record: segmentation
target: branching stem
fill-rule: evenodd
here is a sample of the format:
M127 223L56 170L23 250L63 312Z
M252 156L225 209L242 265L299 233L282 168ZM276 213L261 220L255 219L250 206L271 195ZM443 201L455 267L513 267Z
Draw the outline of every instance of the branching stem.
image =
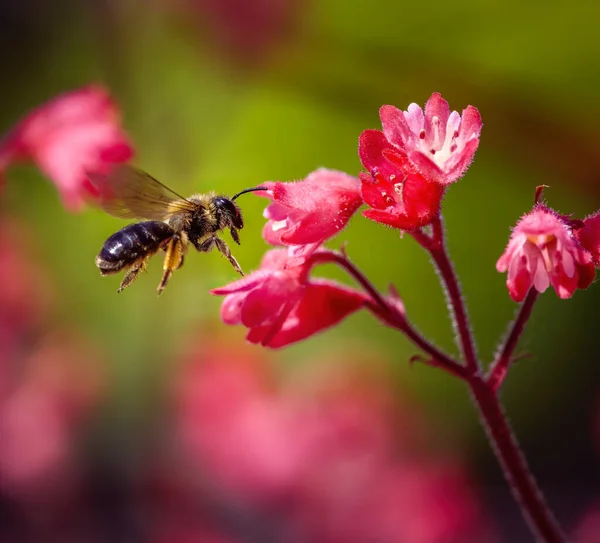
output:
M532 475L502 408L497 391L507 372L515 349L537 298L537 293L532 289L528 294L487 376L482 376L465 305L454 268L449 258L445 243L441 216L432 221L432 235L420 230L411 233L416 240L429 252L436 266L447 293L449 305L465 364L460 363L435 347L411 325L406 316L403 305L398 296L387 297L381 294L362 272L342 253L322 249L310 257L308 267L321 263L334 263L346 270L368 295L367 307L383 322L403 333L429 357L425 359L413 358L442 369L466 382L468 386L493 450L502 468L505 477L518 504L533 533L542 543L564 543L565 539Z
M514 359L513 354L527 322L528 321L535 303L538 298L538 291L532 288L528 293L524 301L519 310L517 317L512 324L504 342L488 372L486 379L490 387L494 390L498 390L503 382L509 368Z

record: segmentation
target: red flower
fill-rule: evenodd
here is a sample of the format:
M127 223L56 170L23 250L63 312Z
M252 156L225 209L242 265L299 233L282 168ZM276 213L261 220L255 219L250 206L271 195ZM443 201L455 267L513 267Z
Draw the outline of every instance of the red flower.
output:
M590 252L592 259L596 266L600 266L600 211L598 211L583 220L583 227L576 231L576 235L581 244L586 250Z
M420 106L414 103L409 104L407 111L402 111L393 106L385 105L380 109L380 116L385 137L390 143L410 160L425 178L446 185L455 181L463 175L470 164L478 146L482 123L478 110L470 105L462 112L462 117L456 111L450 112L449 106L439 93L434 93L427 102L424 113Z
M264 240L273 245L308 246L301 252L304 257L313 252L324 241L334 236L343 229L362 203L359 180L342 172L321 168L308 175L303 181L291 183L269 182L262 184L270 190L261 193L273 201L265 210L264 215L268 220L263 231Z
M275 348L290 344L303 339L337 323L363 305L366 297L360 293L327 280L308 280L308 268L303 264L296 265L295 259L290 257L287 250L277 249L266 253L261 264L261 268L250 275L223 287L212 290L212 294L225 295L221 311L223 321L228 324L242 324L250 329L246 340Z
M500 273L508 270L507 285L511 297L517 302L522 301L532 286L539 292L544 292L551 284L559 297L564 299L571 297L576 288L587 288L594 279L595 269L591 256L577 241L573 232L573 221L561 216L541 203L517 223L507 247L495 266Z
M427 225L439 211L441 199L444 191L443 185L425 179L416 169L405 156L396 151L381 132L376 130L365 130L359 138L359 154L362 164L369 170L370 174L360 173L361 187L363 201L373 208L363 212L364 216L375 221L404 230L412 230Z
M87 193L95 194L84 172L101 169L112 163L125 162L133 156L133 149L127 137L119 125L118 109L106 90L92 85L81 89L63 94L37 108L17 124L0 145L0 173L13 162L32 159L39 167L57 186L61 193L65 206L72 210L81 209Z

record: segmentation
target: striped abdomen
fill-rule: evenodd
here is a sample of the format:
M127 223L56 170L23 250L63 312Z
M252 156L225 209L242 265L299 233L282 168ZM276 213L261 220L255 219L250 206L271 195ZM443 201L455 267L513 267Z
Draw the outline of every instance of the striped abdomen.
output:
M158 250L163 242L173 236L174 232L166 223L158 221L149 221L128 225L107 239L96 259L96 263L103 275L115 273L129 266L143 258L151 255Z

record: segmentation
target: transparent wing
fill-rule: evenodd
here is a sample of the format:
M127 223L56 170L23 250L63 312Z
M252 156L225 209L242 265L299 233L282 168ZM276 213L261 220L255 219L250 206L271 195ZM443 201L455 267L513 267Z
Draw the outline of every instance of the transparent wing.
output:
M108 213L114 216L124 218L144 218L152 220L165 220L173 214L178 212L193 211L197 206L173 191L145 172L127 165L117 165L108 174L88 173L89 180L99 191L99 204Z

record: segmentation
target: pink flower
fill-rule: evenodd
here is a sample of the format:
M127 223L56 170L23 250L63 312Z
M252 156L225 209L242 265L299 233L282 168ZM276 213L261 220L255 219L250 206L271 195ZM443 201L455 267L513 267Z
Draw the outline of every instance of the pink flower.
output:
M363 215L372 220L397 228L409 231L427 225L439 211L444 190L444 186L426 179L420 174L406 156L396 151L387 140L382 132L375 130L365 130L359 138L359 155L362 163L369 173L360 173L362 198L372 209L364 211Z
M463 110L462 117L455 111L451 112L448 104L439 93L433 93L425 106L425 113L416 103L411 103L405 112L393 106L385 105L379 110L384 136L390 144L408 158L426 179L445 185L452 183L462 176L470 164L478 146L482 123L478 110L472 105Z
M334 282L322 279L308 280L308 268L303 264L295 265L295 259L290 257L287 250L277 249L266 253L261 264L261 268L250 275L223 287L214 289L213 294L226 295L221 310L222 320L228 324L242 324L250 329L246 340L275 348L299 341L337 323L362 306L366 299L364 295Z
M597 212L587 217L583 222L583 227L577 230L576 233L577 238L581 244L591 255L592 259L596 266L600 266L600 211Z
M428 450L431 442L426 419L420 417L418 406L398 399L398 394L387 387L388 375L369 352L364 359L359 352L344 353L340 360L330 352L325 359L298 365L289 372L274 374L260 357L261 351L249 351L221 342L201 342L202 350L194 352L179 379L175 395L179 415L176 426L191 459L197 458L209 483L220 498L261 513L261 517L287 527L281 541L317 541L325 543L358 543L368 541L427 543L478 541L494 541L465 471L451 458L436 459Z
M132 147L120 126L117 107L105 89L94 86L88 86L59 96L37 108L19 122L0 144L0 173L12 163L23 160L33 160L44 173L57 185L66 207L72 210L81 209L87 194L95 194L84 172L100 170L111 164L129 160L133 154Z
M260 193L273 201L265 210L264 215L268 220L262 232L266 241L273 245L304 246L311 245L301 252L305 258L324 241L334 236L342 230L362 203L359 180L342 172L321 168L308 175L303 181L290 183L270 182L262 184L270 190Z
M2 371L3 361L12 359L20 349L21 342L26 341L31 331L42 324L47 315L51 299L51 289L47 279L40 267L30 259L31 244L24 224L4 218L0 222L0 285L4 285L0 292L0 396L3 383Z
M559 215L554 211L542 204L537 204L530 213L525 215L515 226L511 238L505 251L498 261L496 267L500 273L508 270L507 285L510 296L517 302L522 301L532 286L539 292L544 292L551 284L559 297L563 299L571 297L576 288L587 288L594 279L595 269L591 256L577 241L573 232L573 221Z
M224 349L216 343L191 354L191 359L179 381L175 397L180 409L179 426L184 442L222 488L252 503L275 503L288 494L301 478L310 443L310 435L303 430L297 408L291 398L286 398L270 385L271 377L263 360L240 347Z
M98 400L102 387L99 361L92 348L79 338L69 333L59 332L44 338L30 356L16 360L21 371L17 379L14 374L1 392L5 393L0 399L0 485L17 493L39 492L41 482L47 482L54 490L57 478L63 482L73 477L73 446L77 432Z

